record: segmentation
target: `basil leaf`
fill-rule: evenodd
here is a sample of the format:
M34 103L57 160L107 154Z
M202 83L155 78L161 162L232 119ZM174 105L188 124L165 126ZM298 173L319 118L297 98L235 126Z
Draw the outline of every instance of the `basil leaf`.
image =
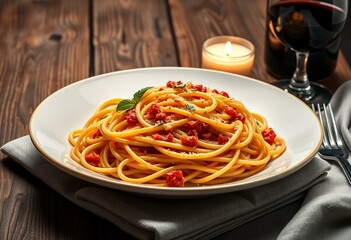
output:
M145 92L154 87L146 87L142 89L133 94L133 99L125 99L120 102L119 103L117 106L116 111L126 110L130 110L130 109L134 108L134 106L138 103L145 93Z
M136 103L133 98L133 100L127 99L125 99L120 102L119 103L117 106L116 111L126 110L130 110L131 109L135 106Z
M138 103L145 93L146 91L154 87L146 87L138 91L133 95L133 99L135 103Z

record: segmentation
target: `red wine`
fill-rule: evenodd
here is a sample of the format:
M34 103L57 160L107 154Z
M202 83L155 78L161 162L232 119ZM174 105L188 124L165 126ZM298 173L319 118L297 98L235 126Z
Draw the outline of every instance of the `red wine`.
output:
M287 0L274 3L268 10L269 28L273 35L279 39L287 46L295 50L312 52L328 46L338 38L345 24L346 18L346 13L340 8L334 5L323 2L312 1Z
M291 78L295 70L296 64L296 55L294 51L283 45L280 42L268 29L268 23L267 26L265 44L265 61L268 72L278 79L286 79ZM327 47L310 53L309 58L307 65L307 73L310 81L317 81L328 77L332 74L335 69L338 55L340 47L340 36L334 43Z

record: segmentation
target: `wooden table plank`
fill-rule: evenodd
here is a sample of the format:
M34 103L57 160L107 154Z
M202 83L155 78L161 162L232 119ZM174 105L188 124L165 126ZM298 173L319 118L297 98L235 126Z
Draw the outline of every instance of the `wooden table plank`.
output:
M159 0L141 1L137 0L127 1L119 0L115 1L101 0L95 0L93 4L94 9L93 16L95 60L95 75L125 69L158 66L178 66L177 54L168 17L167 3L163 0Z
M68 0L60 1L15 1L7 0L0 4L0 54L1 58L0 65L0 78L1 98L0 107L2 111L0 112L1 128L0 145L11 139L28 133L27 127L31 113L38 104L51 93L70 83L89 76L89 46L88 7L87 0L72 1Z
M28 125L30 116L37 105L50 94L68 84L89 76L89 52L90 48L89 29L89 0L63 0L59 1L49 0L24 0L20 1L2 0L0 4L0 85L1 93L0 110L0 146L17 137L28 134ZM63 239L67 237L87 239L92 235L85 230L96 226L88 221L83 222L78 218L88 219L91 215L70 203L11 160L0 153L1 160L0 165L0 239Z

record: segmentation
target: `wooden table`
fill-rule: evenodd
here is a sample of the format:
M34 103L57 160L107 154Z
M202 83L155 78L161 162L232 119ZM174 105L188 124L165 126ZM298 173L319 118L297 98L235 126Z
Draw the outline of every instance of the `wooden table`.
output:
M1 0L0 6L0 145L18 137L28 135L28 124L32 112L41 101L57 90L69 84L88 77L118 70L156 66L171 66L200 67L202 44L207 38L218 35L236 35L250 40L256 46L256 57L252 77L270 83L276 80L267 73L264 60L265 1L217 0L144 0L18 0ZM76 206L52 190L42 182L0 152L0 239L130 239L128 235L110 223ZM344 82L351 78L350 68L341 52L337 62L337 67L333 75L321 82L334 92Z

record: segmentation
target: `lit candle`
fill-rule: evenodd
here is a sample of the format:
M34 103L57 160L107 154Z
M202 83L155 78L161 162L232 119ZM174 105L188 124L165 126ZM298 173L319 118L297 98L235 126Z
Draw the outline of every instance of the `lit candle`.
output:
M254 61L254 47L252 43L242 38L230 36L220 36L212 38L205 41L203 45L202 54L202 67L205 68L229 72L247 76L250 76L252 69Z

